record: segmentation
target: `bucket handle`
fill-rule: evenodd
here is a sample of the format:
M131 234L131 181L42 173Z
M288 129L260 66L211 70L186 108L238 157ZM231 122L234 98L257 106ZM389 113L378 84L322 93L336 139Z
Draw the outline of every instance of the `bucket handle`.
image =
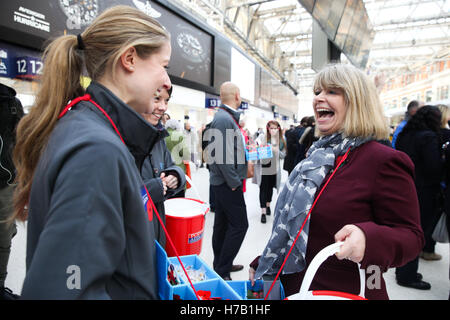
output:
M311 262L307 270L302 283L299 293L299 300L305 300L312 281L317 271L320 266L327 258L340 251L340 249L344 242L340 241L330 245L322 249L314 258ZM363 298L365 294L365 270L361 269L359 262L358 265L360 280L360 292L358 295Z
M199 193L197 189L188 175L185 175L187 182L189 182L189 183L193 189L195 194L199 200L201 200L200 197Z
M191 179L188 175L186 175L186 179L190 184L193 189L195 194L197 197L197 199L201 200L200 195L197 189L193 183ZM205 208L210 208L209 207L209 204L205 201L201 201L204 203ZM206 213L206 209L205 210Z

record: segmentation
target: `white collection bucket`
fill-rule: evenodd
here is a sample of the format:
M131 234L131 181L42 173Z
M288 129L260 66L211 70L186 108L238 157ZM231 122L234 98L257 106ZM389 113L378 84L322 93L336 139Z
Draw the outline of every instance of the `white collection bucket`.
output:
M344 242L337 242L330 245L321 250L314 258L311 262L307 270L302 283L299 293L287 297L287 300L367 300L364 298L365 292L365 270L361 269L359 263L358 265L360 280L360 293L357 295L336 291L318 290L309 291L309 289L312 281L320 265L329 257L338 252L343 243Z

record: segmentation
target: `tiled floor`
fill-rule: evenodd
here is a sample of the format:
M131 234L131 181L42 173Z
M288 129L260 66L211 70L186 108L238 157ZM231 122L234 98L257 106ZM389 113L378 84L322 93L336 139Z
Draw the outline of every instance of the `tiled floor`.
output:
M424 275L424 280L430 282L432 286L431 290L423 291L401 287L396 284L395 279L394 269L389 270L384 276L386 281L390 298L396 300L447 300L449 293L449 244L438 244L435 251L443 256L443 260L432 262L420 260L419 271ZM244 270L230 274L234 280L248 280L248 264L263 251L271 232L273 216L269 216L266 224L260 223L260 213L258 195L259 190L258 186L251 183L250 178L247 182L247 191L245 195L249 224L249 228L239 253L233 263L244 265ZM16 293L20 294L25 273L26 224L18 224L18 233L13 240L12 251L8 267L8 276L5 285L10 288ZM210 213L206 217L202 251L200 255L208 264L212 266L213 256L211 242L214 214ZM201 200L208 201L209 193L209 174L206 169L202 168L193 171L193 179ZM187 191L187 196L198 197L192 188ZM287 172L283 171L282 183L287 179ZM276 201L276 191L272 205L272 212Z

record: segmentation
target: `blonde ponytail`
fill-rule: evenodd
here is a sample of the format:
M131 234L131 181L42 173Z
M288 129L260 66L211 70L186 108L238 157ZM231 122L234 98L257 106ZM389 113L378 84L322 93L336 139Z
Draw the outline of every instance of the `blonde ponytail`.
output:
M83 93L83 89L80 83L80 77L82 70L82 59L76 48L77 44L76 36L68 35L59 37L47 47L43 55L44 66L40 86L35 103L28 114L19 122L17 129L17 139L14 151L14 161L17 172L17 185L14 197L14 213L12 219L26 220L27 215L25 208L28 202L34 171L47 141L57 122L59 113L69 100Z
M140 57L145 58L158 50L165 43L171 40L168 32L154 19L139 10L126 6L116 6L106 10L80 35L84 46L83 51L78 48L77 35L68 35L57 38L47 47L43 55L44 65L40 88L34 105L28 114L20 122L17 129L17 141L14 153L14 161L17 171L17 185L14 197L14 212L11 220L18 219L24 221L27 217L26 207L29 200L33 176L40 157L58 120L58 115L71 99L84 94L84 90L80 83L80 78L84 68L92 80L97 80L104 75L108 69L114 78L114 69L122 53L133 46Z

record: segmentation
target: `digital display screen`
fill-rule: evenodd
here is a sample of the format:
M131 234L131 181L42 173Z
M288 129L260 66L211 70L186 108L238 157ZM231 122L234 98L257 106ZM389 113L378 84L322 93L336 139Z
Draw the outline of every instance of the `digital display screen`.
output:
M325 33L330 41L331 41L343 52L352 63L360 67L365 67L374 36L373 30L362 0L323 0L307 1L299 0L299 1L318 23Z
M343 48L352 23L353 14L355 10L356 6L358 2L357 0L347 0L346 5L344 9L343 14L341 18L339 26L336 33L334 41L335 45L339 47L339 48Z
M46 40L65 34L79 34L102 12L112 6L121 4L130 6L138 9L157 19L171 34L172 54L168 72L172 75L208 86L212 86L212 60L213 36L191 23L187 20L154 1L138 0L43 0L39 1L33 0L10 0L2 2L0 13L0 30L6 34L11 31L23 33L32 41L27 44L41 50L39 46ZM20 45L27 45L21 42L21 36L14 39L6 39Z
M313 12L313 16L320 24L330 40L334 40L341 17L346 4L346 0L317 0Z
M212 86L212 60L213 36L172 12L157 4L152 1L152 7L157 11L161 13L161 17L155 18L171 33L171 43L172 51L171 60L169 64L169 74L196 82L208 86Z
M362 2L358 1L353 14L352 21L344 46L342 50L349 60L354 64L358 66L364 67L366 66L361 64L364 60L364 56L361 52L362 43L365 42L365 47L369 46L370 48L373 39L370 38L370 32L367 28L369 24L368 18Z

